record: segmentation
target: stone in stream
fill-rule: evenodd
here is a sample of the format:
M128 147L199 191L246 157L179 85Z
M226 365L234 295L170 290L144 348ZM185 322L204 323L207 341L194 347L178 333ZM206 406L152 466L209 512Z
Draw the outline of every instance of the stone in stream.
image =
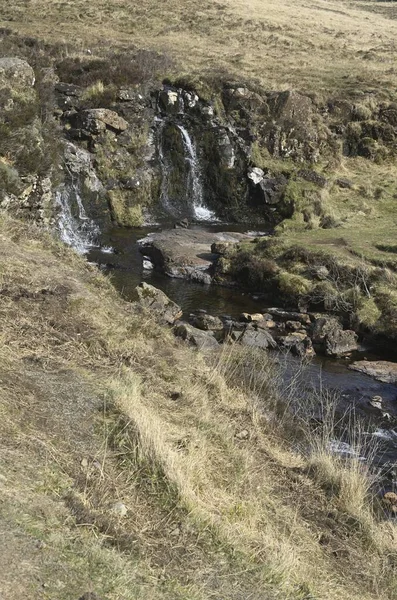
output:
M251 238L247 235L233 232L215 233L199 230L187 229L175 229L151 234L139 241L140 252L151 259L155 266L169 276L175 278L180 278L206 284L210 284L212 280L211 267L218 256L211 252L211 244L215 241L237 243L242 240Z
M397 384L397 363L393 363L388 361L356 361L349 366L350 369L366 374L373 377L379 381L386 383Z
M358 336L354 331L340 329L338 330L334 330L327 334L325 340L325 352L327 356L336 356L334 357L342 356L358 349Z
M239 340L243 346L255 347L264 349L271 348L275 348L277 345L273 337L268 331L264 330L256 330L252 328L247 328L243 333Z
M310 325L311 323L310 315L306 313L289 311L284 310L280 308L270 308L266 310L266 314L270 314L273 318L278 319L282 321L298 321L304 325Z
M254 313L252 314L243 312L240 316L239 320L246 323L257 322L264 320L264 316L260 313Z
M208 331L220 331L224 329L224 324L220 318L216 317L206 314L200 314L196 315L192 315L191 321L193 326L201 330Z
M311 340L308 336L306 332L293 332L286 336L278 338L278 341L281 347L287 349L294 355L300 357L310 356L314 356L315 354Z
M218 347L218 343L214 336L213 331L203 331L183 322L177 322L175 325L173 330L175 335L189 342L200 350L207 349L216 348Z
M342 324L334 317L322 316L314 320L311 330L311 335L313 343L321 348L327 356L342 356L358 349L358 336L353 330L343 330Z
M138 299L139 304L148 310L162 323L168 324L172 325L178 319L182 316L182 310L176 303L169 299L165 293L151 285L143 282L136 288L139 300Z

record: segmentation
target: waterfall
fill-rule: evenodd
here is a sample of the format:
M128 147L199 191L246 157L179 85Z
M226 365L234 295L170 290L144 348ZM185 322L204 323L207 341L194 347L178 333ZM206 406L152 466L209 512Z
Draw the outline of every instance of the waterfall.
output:
M82 200L78 183L69 183L63 185L57 192L55 198L55 203L58 208L58 229L61 240L73 248L80 254L84 254L88 252L91 247L98 246L99 229L96 225L87 215Z
M158 154L162 172L161 197L161 202L166 211L175 217L181 217L181 208L185 207L189 214L188 216L200 221L213 221L217 220L214 213L205 206L203 198L204 195L203 190L202 180L195 142L184 125L177 123L171 123L180 133L184 155L184 160L187 166L186 180L183 185L184 189L184 197L172 198L170 191L170 181L174 171L174 166L170 157L164 148L164 129L170 122L165 119L158 118Z
M186 128L181 125L177 125L177 127L181 133L185 152L186 158L190 166L189 171L189 185L192 196L192 205L194 216L197 220L207 221L216 219L213 212L208 209L203 203L203 190L198 160L195 145Z

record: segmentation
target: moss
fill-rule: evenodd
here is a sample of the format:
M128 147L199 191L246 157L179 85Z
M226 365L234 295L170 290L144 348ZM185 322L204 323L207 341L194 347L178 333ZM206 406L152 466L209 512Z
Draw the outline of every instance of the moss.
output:
M369 328L374 328L379 320L381 316L381 312L374 299L372 298L367 298L361 303L360 308L356 311L356 315L359 323Z
M300 275L294 274L284 271L279 274L276 279L280 291L284 294L290 295L294 297L305 296L309 294L312 289L312 282L306 278Z
M112 218L118 225L126 227L138 227L142 225L144 220L143 216L142 207L140 204L135 204L131 203L131 198L127 192L120 190L113 190L109 192L109 201Z

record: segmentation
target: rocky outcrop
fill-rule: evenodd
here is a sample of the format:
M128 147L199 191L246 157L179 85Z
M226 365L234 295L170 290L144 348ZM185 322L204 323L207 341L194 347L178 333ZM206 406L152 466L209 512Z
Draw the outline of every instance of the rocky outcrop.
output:
M139 300L139 304L146 309L150 311L159 322L170 325L174 324L182 315L182 310L178 305L168 298L166 294L160 290L144 282L136 288Z
M197 328L204 331L221 331L224 329L224 325L222 321L219 317L215 317L205 313L200 313L196 315L192 315L191 320L192 325Z
M349 366L350 369L366 374L382 382L386 383L397 384L397 363L386 361L368 361L364 360L362 361L356 361Z
M9 89L10 91L20 89L33 88L36 79L34 71L30 65L24 60L14 57L4 57L0 59L0 90Z

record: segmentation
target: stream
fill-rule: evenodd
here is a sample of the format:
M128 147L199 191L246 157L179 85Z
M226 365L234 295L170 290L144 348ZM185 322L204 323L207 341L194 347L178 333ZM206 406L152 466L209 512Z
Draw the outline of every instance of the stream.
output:
M210 286L189 282L182 279L172 279L153 269L149 270L144 269L142 255L139 251L137 241L154 231L158 231L159 227L132 229L115 227L102 236L105 252L100 248L91 248L87 256L88 260L98 264L103 271L108 274L113 284L124 298L129 301L137 299L135 288L142 280L162 290L183 309L185 318L192 312L202 309L215 316L227 314L236 318L243 312L257 312L264 308L259 300L238 290L219 286ZM306 364L300 376L299 388L303 394L314 389L327 388L339 394L342 412L357 408L358 413L367 413L369 417L367 435L376 441L376 463L384 466L397 461L397 434L387 423L378 424L367 409L369 400L376 395L382 396L388 411L392 416L397 416L397 386L380 382L366 375L347 369L350 362L361 359L365 356L369 360L383 359L388 358L364 349L345 359L337 359L317 356ZM297 359L288 354L281 356L279 360L284 379L288 383L295 375L298 365ZM210 231L247 231L247 227L216 224L199 224L194 227ZM265 226L261 226L260 231L266 231Z

